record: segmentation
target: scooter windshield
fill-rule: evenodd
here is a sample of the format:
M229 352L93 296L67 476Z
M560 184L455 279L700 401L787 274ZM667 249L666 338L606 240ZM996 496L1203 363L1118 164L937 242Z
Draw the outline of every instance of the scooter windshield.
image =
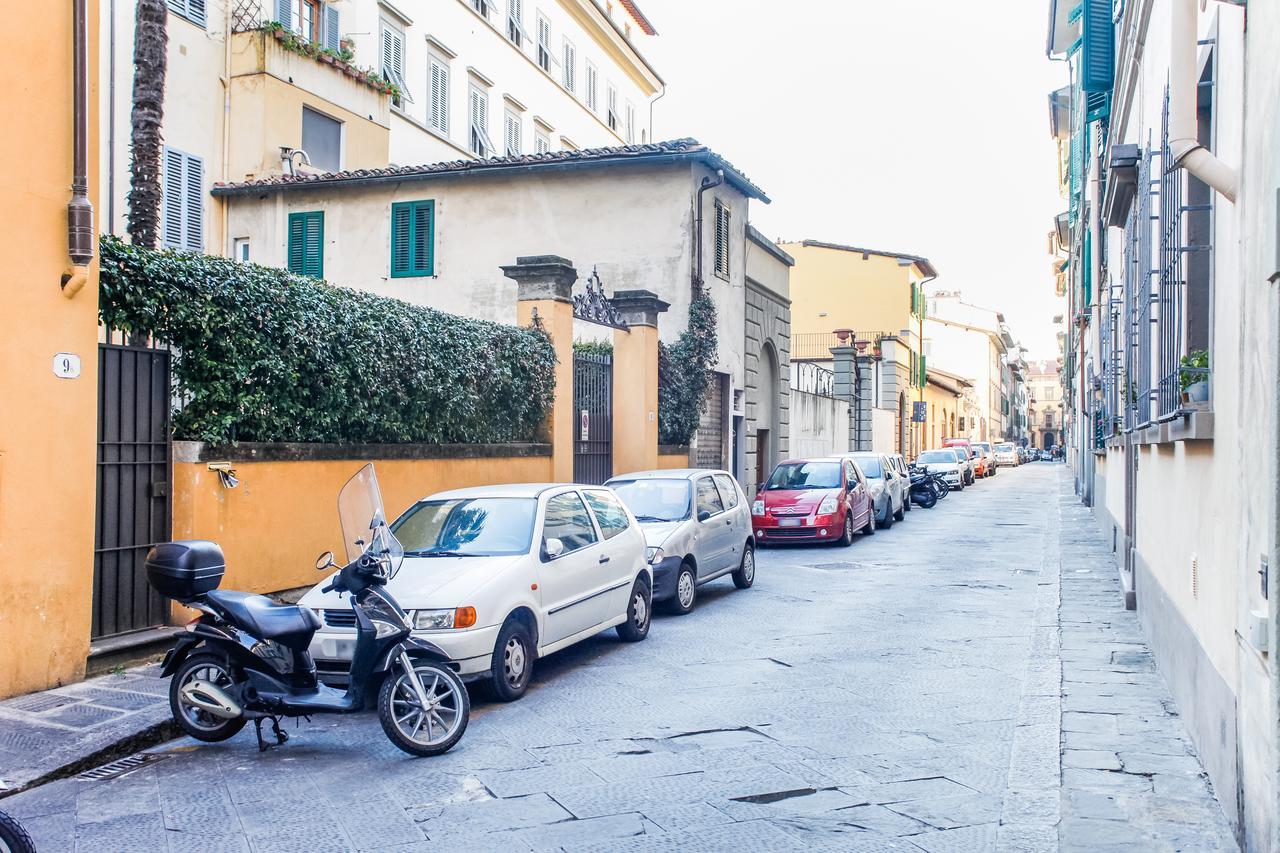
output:
M389 529L373 463L362 467L344 486L338 495L338 507L344 545L348 562L352 562L366 552L387 560L389 575L394 576L403 561L403 547Z

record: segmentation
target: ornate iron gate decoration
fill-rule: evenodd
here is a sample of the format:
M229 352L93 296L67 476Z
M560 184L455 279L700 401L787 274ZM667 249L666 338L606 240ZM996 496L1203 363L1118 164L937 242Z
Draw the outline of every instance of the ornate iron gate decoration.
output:
M623 329L628 328L620 313L605 294L603 285L594 266L593 271L586 281L585 292L573 295L573 316L578 319L615 328Z
M99 344L99 388L95 550L91 637L95 639L164 624L168 609L165 600L152 589L145 576L144 557L152 545L169 539L171 527L171 398L170 353L165 350L109 343Z
M603 484L612 474L612 355L603 353L577 352L574 356L574 408L576 420L574 440L574 482L589 484Z

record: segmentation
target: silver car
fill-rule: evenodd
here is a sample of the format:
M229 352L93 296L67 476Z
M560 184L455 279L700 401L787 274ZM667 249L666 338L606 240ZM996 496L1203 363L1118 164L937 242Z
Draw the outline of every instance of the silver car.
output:
M885 454L872 452L847 453L843 457L854 461L866 478L873 504L877 526L883 529L891 527L894 521L903 521L909 492L909 479L897 473L896 467Z
M902 477L898 484L903 492L904 509L909 512L912 508L912 503L910 495L910 474L909 465L903 455L899 453L888 454L888 457L895 471Z
M735 478L725 471L705 469L674 469L631 473L614 477L607 482L637 518L648 545L646 556L653 572L653 602L667 601L675 612L685 615L694 608L698 586L730 573L738 589L748 589L754 582L755 567L750 505Z

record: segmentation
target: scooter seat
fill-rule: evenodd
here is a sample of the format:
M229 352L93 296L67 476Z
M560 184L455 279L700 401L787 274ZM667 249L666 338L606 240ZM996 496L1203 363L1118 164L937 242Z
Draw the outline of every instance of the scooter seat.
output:
M314 633L321 625L319 617L313 610L297 605L283 605L275 603L265 596L235 591L212 590L205 594L205 598L249 634L261 640L275 640L290 648L306 649Z

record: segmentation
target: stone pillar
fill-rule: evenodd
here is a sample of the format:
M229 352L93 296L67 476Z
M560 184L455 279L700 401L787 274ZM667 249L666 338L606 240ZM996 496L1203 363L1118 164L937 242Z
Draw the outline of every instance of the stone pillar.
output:
M854 450L861 451L869 451L873 450L872 417L874 382L874 357L860 352L855 358L855 367L858 379L857 404L855 431L857 438Z
M669 304L647 290L617 291L610 300L629 328L614 330L613 383L613 473L618 474L656 469L658 453L658 315L669 309Z
M549 424L552 449L552 478L558 482L572 482L574 449L573 374L573 308L571 290L579 274L569 261L556 255L517 257L515 265L501 267L503 274L517 282L517 321L522 327L537 323L550 335L558 362L555 371L555 395Z
M834 374L833 393L837 399L845 401L849 404L849 418L846 448L850 450L858 450L857 443L858 410L857 397L856 348L847 343L830 348L833 359L833 370Z

